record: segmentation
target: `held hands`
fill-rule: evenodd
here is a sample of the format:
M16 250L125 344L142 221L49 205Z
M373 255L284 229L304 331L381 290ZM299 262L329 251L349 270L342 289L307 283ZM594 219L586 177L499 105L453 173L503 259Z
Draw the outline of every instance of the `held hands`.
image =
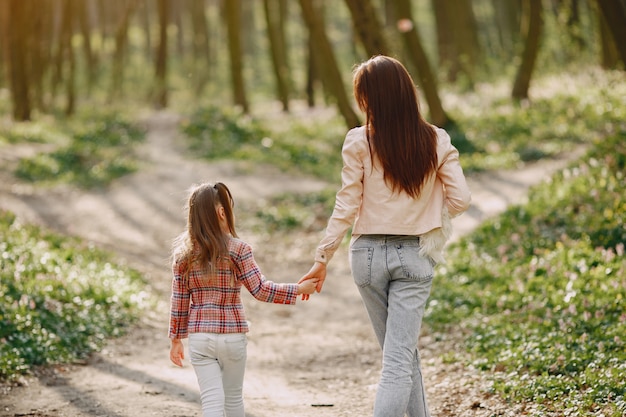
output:
M301 285L310 281L315 283L314 291L315 290L320 293L326 276L326 265L319 262L315 262L314 264L307 274L306 274L297 282ZM308 300L310 297L310 295L313 291L309 293L302 292L302 300Z
M302 299L304 300L308 300L310 294L312 294L316 289L318 281L317 279L311 279L309 280L303 281L301 280L298 284L298 290L297 294L302 295Z

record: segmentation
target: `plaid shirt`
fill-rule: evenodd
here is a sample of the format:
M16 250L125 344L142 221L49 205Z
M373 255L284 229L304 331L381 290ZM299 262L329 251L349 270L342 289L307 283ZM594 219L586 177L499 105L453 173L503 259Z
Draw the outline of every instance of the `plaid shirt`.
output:
M170 339L187 338L189 333L239 333L248 332L248 325L240 295L242 284L259 301L283 304L296 304L298 284L277 284L265 279L254 259L251 247L239 239L231 238L229 242L230 257L234 265L235 272L225 266L219 266L216 275L209 279L198 269L190 269L187 281L183 277L181 263L175 262L173 266L173 272L169 334Z

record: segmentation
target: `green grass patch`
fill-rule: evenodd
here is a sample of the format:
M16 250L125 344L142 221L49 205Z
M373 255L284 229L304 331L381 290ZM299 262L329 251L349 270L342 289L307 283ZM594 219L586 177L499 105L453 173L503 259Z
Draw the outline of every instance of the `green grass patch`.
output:
M451 102L447 109L456 123L449 131L453 142L461 151L461 162L466 172L499 169L510 169L525 163L552 157L569 150L575 145L589 143L596 139L619 131L626 117L626 106L624 100L626 89L623 73L597 72L586 70L575 76L562 74L554 77L547 77L534 80L531 101L516 103L510 99L508 86L485 85L474 94L452 95L447 100Z
M86 357L90 353L102 347L109 337L121 335L136 319L149 300L142 277L137 271L114 264L109 254L84 245L80 241L50 233L33 226L20 224L12 213L0 211L0 233L3 237L0 243L0 379L8 380L29 372L36 366L67 362Z
M472 330L467 342L475 366L491 373L495 389L511 400L535 403L541 415L576 415L602 412L606 416L622 416L626 411L626 263L624 244L626 240L626 202L623 197L626 167L626 129L596 142L586 156L556 176L549 182L531 190L528 204L512 207L500 216L483 224L476 232L448 249L448 265L442 266L428 308L428 322L440 330L456 324Z
M200 109L183 122L181 129L187 138L191 151L196 155L210 160L221 159L232 159L252 161L276 166L285 171L302 173L336 182L340 175L341 163L341 148L346 131L337 118L320 126L297 120L293 116L289 119L267 120L243 114L236 110L209 106Z
M277 232L295 230L318 231L326 225L328 218L334 207L336 189L329 187L319 192L304 194L284 194L273 197L259 204L254 204L254 207L243 207L242 211L248 213L252 212L255 216L247 216L242 221L247 227L260 232Z
M144 139L145 132L135 125L116 116L101 116L77 128L75 132L69 135L69 144L61 146L57 149L49 153L40 153L34 157L21 159L16 170L16 176L27 181L49 184L62 183L68 183L86 188L100 186L105 186L115 179L135 171L137 167L134 156L134 148L136 144Z

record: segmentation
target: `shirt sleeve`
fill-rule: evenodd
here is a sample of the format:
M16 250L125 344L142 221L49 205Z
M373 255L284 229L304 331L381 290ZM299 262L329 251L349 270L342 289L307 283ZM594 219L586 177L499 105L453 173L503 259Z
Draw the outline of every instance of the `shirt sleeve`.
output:
M295 304L297 299L298 284L275 283L266 279L262 274L254 258L252 250L249 245L242 242L240 252L231 257L236 265L236 270L237 277L255 299L264 302L280 304Z
M316 251L315 261L325 264L329 262L341 243L348 230L353 224L362 201L364 168L362 147L364 142L359 140L363 133L363 129L352 129L346 136L342 149L343 166L341 175L342 179L342 188L337 192L334 209L326 228L325 234Z
M190 303L190 294L181 271L181 263L175 262L172 268L173 275L170 305L169 339L182 339L188 337L188 327Z
M438 129L439 137L439 166L437 174L444 187L445 201L450 217L455 217L468 209L471 201L471 193L467 184L459 159L459 152L451 143L449 135L443 129Z

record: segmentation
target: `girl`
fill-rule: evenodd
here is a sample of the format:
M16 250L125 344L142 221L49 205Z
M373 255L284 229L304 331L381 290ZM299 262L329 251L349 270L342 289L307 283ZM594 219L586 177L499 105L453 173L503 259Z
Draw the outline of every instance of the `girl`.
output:
M256 263L250 246L237 238L234 225L233 202L229 189L222 183L199 185L193 189L188 200L188 216L186 231L175 239L172 252L173 272L169 334L171 341L170 360L180 367L184 358L184 347L180 339L189 337L190 360L198 379L204 417L245 417L242 392L245 364L248 327L240 294L242 284L257 300L282 304L295 304L297 295L314 293L317 281L309 281L298 284L277 284L265 279Z
M378 55L355 68L353 86L356 102L366 116L366 125L348 131L343 147L342 187L337 193L335 207L327 226L325 236L317 248L314 266L299 282L318 278L317 291L321 291L326 274L326 266L341 242L349 227L353 226L350 254L351 270L383 353L382 372L375 400L374 417L423 417L429 415L421 373L418 340L424 309L431 289L434 263L442 259L441 251L450 231L450 219L469 208L470 194L458 159L459 155L446 132L426 122L419 111L416 89L410 76L402 64L393 58Z

